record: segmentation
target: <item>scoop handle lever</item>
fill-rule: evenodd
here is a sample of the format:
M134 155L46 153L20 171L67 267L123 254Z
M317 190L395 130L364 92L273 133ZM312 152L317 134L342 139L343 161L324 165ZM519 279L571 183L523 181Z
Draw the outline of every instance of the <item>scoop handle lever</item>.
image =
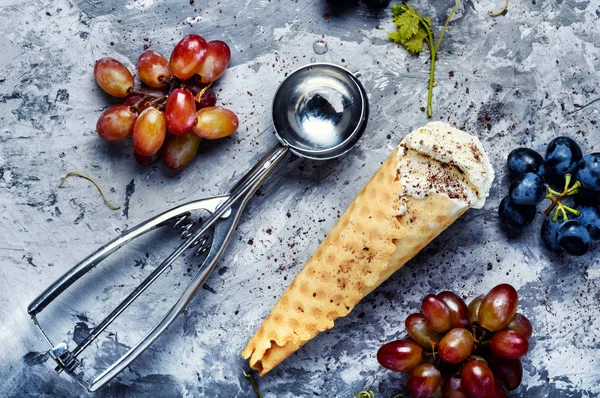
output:
M206 232L209 227L214 225L213 240L207 257L192 281L179 299L164 317L153 328L147 335L131 348L118 360L93 380L88 386L88 390L93 392L100 388L117 375L134 360L166 330L192 299L195 293L209 276L225 249L247 203L258 188L288 152L288 146L280 146L272 149L236 186L232 191L231 196L204 222L200 228L174 251L161 265L169 264L196 240ZM230 217L219 219L219 215L225 210L231 210Z
M132 228L103 246L68 271L37 297L28 307L28 312L36 326L50 346L53 357L58 364L57 372L65 371L90 391L95 391L113 378L135 359L166 330L176 317L185 307L198 289L208 277L224 251L247 203L258 188L287 154L290 148L285 145L278 145L273 148L250 170L241 178L228 195L219 196L193 201L162 213ZM64 344L54 345L35 317L49 304L74 283L110 255L132 240L158 227L173 224L176 228L181 220L189 216L192 212L201 209L209 211L211 215L191 234L186 228L183 242L133 291L104 319L100 322L80 344L71 351ZM77 358L120 314L178 258L188 249L199 244L208 250L208 254L192 281L172 308L147 335L91 382L85 380L74 370L80 363ZM207 232L213 228L211 247L206 246Z
M124 245L133 240L159 227L175 222L183 216L188 215L193 211L202 209L214 212L221 203L229 197L227 196L220 196L211 198L194 201L177 207L156 216L144 222L139 224L102 246L96 251L76 265L58 279L36 298L28 307L28 312L30 316L34 316L40 312L70 286L101 262Z

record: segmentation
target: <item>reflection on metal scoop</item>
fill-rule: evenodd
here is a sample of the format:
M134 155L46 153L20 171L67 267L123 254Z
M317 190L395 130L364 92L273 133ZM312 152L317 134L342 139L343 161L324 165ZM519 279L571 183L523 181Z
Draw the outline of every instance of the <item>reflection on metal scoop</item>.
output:
M335 108L330 102L318 93L312 96L307 100L303 111L295 117L297 117L304 130L304 134L318 147L331 147L339 144L339 137L336 133L337 127L343 115L343 108L338 111Z
M270 150L234 187L229 194L195 201L180 206L154 217L124 233L99 249L74 267L56 281L28 306L28 311L34 323L50 346L49 355L57 362L56 372L65 371L90 391L96 391L118 374L145 350L174 320L185 307L213 269L223 252L249 199L289 151L301 157L318 160L330 159L343 155L353 147L365 130L369 111L366 92L356 77L343 68L330 64L311 64L297 70L285 79L276 92L273 103L273 122L280 144ZM184 242L169 256L71 351L65 343L53 344L37 321L37 315L72 284L125 244L153 229L170 224L179 232ZM196 275L179 300L148 334L131 348L119 359L91 381L86 380L76 370L80 364L79 355L149 286L179 257L188 249L196 246L197 253L207 255ZM208 210L212 215L193 231L194 223L191 219L191 213L198 210Z

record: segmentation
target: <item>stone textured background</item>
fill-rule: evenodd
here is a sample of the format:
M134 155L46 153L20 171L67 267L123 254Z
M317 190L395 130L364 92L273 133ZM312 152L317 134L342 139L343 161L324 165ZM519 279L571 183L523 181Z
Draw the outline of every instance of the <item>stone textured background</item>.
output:
M248 365L238 356L245 343L337 218L405 133L428 122L424 112L429 54L410 55L385 39L392 26L388 11L371 11L361 3L296 0L140 1L42 0L29 2L0 0L0 206L0 396L86 396L84 390L68 378L55 375L44 353L47 348L26 314L26 305L63 272L121 231L184 201L226 192L251 163L276 142L269 124L270 101L279 82L291 71L312 61L328 61L359 71L370 98L372 110L368 130L356 149L343 159L320 163L289 157L251 203L219 268L171 329L117 379L95 396L185 396L254 397L242 372ZM405 376L381 370L374 356L382 342L403 336L403 322L427 293L448 289L470 298L504 281L519 289L521 310L533 321L535 331L529 354L524 358L524 382L514 396L591 397L600 395L600 263L597 248L582 258L552 256L543 249L539 235L542 215L518 237L507 237L498 224L496 208L508 185L503 161L511 149L522 144L542 151L553 137L565 134L575 138L587 153L600 146L600 2L596 0L512 0L507 14L494 19L486 11L502 8L503 1L462 1L439 51L433 118L448 121L481 137L498 171L490 199L483 210L471 210L327 333L323 333L258 382L265 397L348 397L371 384L380 398L402 392ZM97 117L111 101L93 82L93 61L104 56L116 57L132 69L145 46L167 54L182 36L191 32L230 43L233 54L230 69L217 86L220 103L238 112L242 126L234 137L206 145L194 163L179 175L170 174L160 163L147 167L136 165L130 143L103 143L94 131ZM177 243L168 230L129 247L120 258L98 269L42 314L41 321L54 340L79 339ZM162 283L93 345L98 358L85 361L85 371L98 371L131 345L184 287L195 270L192 258L174 266ZM74 177L58 188L60 177L73 169L94 176L122 209L111 212L90 183ZM417 1L410 3L423 14L431 16L438 33L453 0ZM327 54L315 55L312 44L320 38L329 45Z

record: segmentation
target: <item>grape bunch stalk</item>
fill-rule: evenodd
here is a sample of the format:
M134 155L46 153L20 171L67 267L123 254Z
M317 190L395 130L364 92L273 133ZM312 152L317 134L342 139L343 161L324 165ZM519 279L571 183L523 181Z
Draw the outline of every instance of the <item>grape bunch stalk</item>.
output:
M546 217L541 228L542 239L547 249L557 254L565 252L571 255L580 256L585 254L590 250L592 242L600 240L600 153L592 153L584 156L578 144L571 137L556 137L548 146L545 158L530 148L517 148L508 155L507 163L510 174L514 179L510 186L508 195L501 201L498 212L501 221L509 230L518 230L532 223L536 215L537 209L536 205L546 199L551 202L544 212Z
M524 315L517 313L518 299L517 291L510 285L502 284L493 288L484 296L478 296L467 306L463 299L449 291L427 295L422 302L422 313L414 313L406 318L405 326L410 338L386 343L377 351L377 359L381 366L396 372L410 372L406 385L406 393L413 398L443 397L492 398L507 397L507 391L515 390L521 383L523 372L521 359L528 351L533 329L530 322Z
M94 73L96 82L107 93L115 97L124 98L124 103L112 106L103 112L97 122L96 129L101 138L108 141L121 141L131 136L136 160L143 164L150 164L162 155L164 164L171 170L180 170L187 166L195 157L203 139L212 140L227 137L237 130L239 122L236 114L228 109L216 106L216 95L210 86L223 75L230 61L231 53L229 46L223 41L207 41L199 35L189 34L176 44L169 59L156 51L148 50L141 54L137 63L137 74L144 86L136 89L132 73L120 62L112 58L103 58L95 62Z

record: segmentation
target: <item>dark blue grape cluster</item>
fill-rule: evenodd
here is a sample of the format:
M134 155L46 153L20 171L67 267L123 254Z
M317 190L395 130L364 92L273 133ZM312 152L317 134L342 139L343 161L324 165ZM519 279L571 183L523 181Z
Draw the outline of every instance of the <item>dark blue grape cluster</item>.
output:
M501 221L510 230L517 230L532 223L536 215L537 209L536 205L547 198L551 203L545 212L546 218L542 224L541 233L542 239L547 249L557 254L564 252L578 257L588 252L593 241L600 240L600 153L592 153L584 156L578 144L569 137L557 137L548 144L545 158L530 148L517 148L508 155L507 164L512 180L508 195L501 201L498 212Z

